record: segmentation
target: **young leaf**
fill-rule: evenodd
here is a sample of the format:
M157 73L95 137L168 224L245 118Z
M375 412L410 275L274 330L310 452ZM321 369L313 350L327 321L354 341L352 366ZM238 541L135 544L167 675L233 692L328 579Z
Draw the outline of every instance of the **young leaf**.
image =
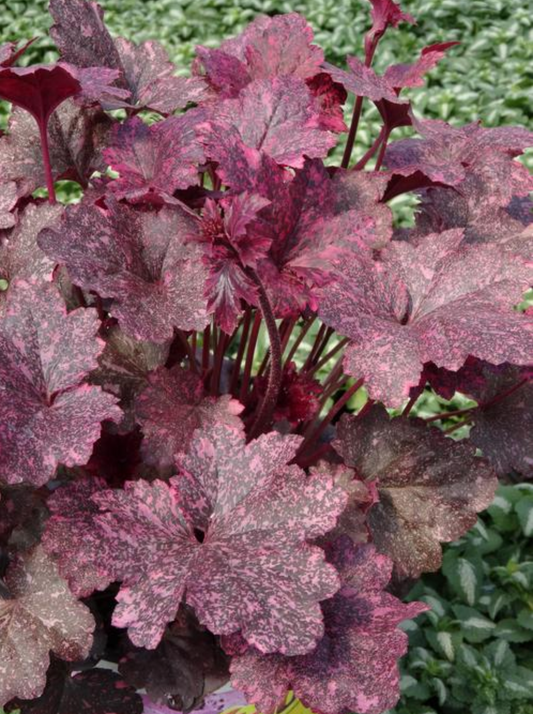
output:
M440 542L452 541L465 533L476 521L476 512L484 509L491 503L497 484L496 476L485 461L474 456L474 448L464 442L454 442L446 438L440 430L429 427L420 420L401 418L390 419L383 407L374 407L362 419L346 416L339 423L337 441L333 444L348 466L354 467L365 480L376 481L380 500L369 510L368 521L373 539L378 549L392 558L400 573L414 577L426 570L436 570L441 564Z
M140 340L164 341L172 336L174 327L182 329L203 329L207 321L202 291L198 286L204 286L205 271L199 258L199 249L185 242L186 237L197 230L197 222L180 209L163 207L159 212L142 212L107 198L107 210L92 204L82 204L68 207L62 224L55 230L44 230L39 237L39 244L46 254L58 261L65 263L74 282L87 290L95 290L103 297L113 298L112 314L117 317L124 331Z
M7 483L28 482L38 486L46 483L53 476L58 463L70 466L87 463L94 443L99 438L102 421L108 419L117 421L121 414L114 397L83 381L95 364L104 344L95 336L100 323L94 310L79 309L68 314L55 288L50 285L31 286L22 284L17 287L0 326L0 351L2 355L0 366L0 410L3 426L0 430L0 444L3 456L0 471L1 479Z
M346 349L345 366L347 372L357 378L363 376L370 396L392 407L399 407L408 396L410 388L418 383L423 364L429 362L453 370L460 369L469 355L497 364L508 361L518 364L528 364L533 348L529 317L512 311L513 305L520 301L531 280L531 269L522 258L498 245L466 246L462 244L462 230L452 230L441 234L424 236L414 244L395 240L382 252L380 261L374 261L359 252L343 262L335 280L322 291L319 311L324 322L350 337L354 343Z
M83 660L91 649L94 620L87 607L76 600L69 590L67 584L58 575L56 566L41 548L37 547L31 552L18 556L8 569L5 579L8 594L0 599L1 626L0 631L0 707L15 697L26 699L37 697L44 691L50 651L68 661Z

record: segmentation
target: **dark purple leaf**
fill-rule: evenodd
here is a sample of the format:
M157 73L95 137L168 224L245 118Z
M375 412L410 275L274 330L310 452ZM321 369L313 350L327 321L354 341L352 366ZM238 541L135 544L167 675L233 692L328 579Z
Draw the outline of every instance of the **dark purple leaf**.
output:
M173 620L183 598L194 609L200 622L216 634L229 634L241 629L247 640L264 652L304 653L313 647L323 630L318 602L334 594L339 584L334 570L324 563L321 549L305 544L305 537L315 537L331 529L345 502L345 494L326 476L307 477L298 467L285 465L293 458L302 439L271 433L245 445L244 436L236 429L222 426L196 432L188 456L179 457L180 475L167 483L128 482L123 491L104 491L92 497L104 512L93 517L100 536L109 579L123 581L112 622L118 627L128 627L130 639L137 645L153 649L159 644L167 623ZM78 528L73 528L69 557L84 560L89 558ZM279 568L283 569L283 583L279 577Z
M528 478L533 477L533 383L527 379L518 367L507 366L498 370L485 369L485 385L474 392L474 398L482 404L473 414L475 424L470 433L471 439L500 475L504 476L515 470ZM513 389L521 384L519 388Z
M137 108L147 108L165 115L170 114L179 109L183 109L191 102L197 103L206 97L206 87L205 80L199 77L174 77L175 66L169 59L166 51L159 42L150 41L137 45L123 38L118 38L115 43L121 63L122 75L131 94L128 105Z
M37 244L37 236L42 229L55 223L61 215L63 208L57 205L43 204L29 204L19 216L19 222L12 231L4 233L0 243L0 278L8 284L0 294L0 315L4 313L6 302L11 296L13 288L17 281L43 283L52 279L54 264L40 249Z
M249 149L263 151L279 164L294 167L303 167L305 155L311 158L324 157L336 143L335 137L321 127L320 110L304 80L289 76L255 80L244 88L236 98L222 100L212 108L210 118L200 128L200 138L206 146L206 152L211 159L220 163L223 171L226 155L231 152L236 142L241 142ZM255 152L248 152L252 157Z
M346 90L358 96L367 97L375 102L385 99L393 103L405 103L397 95L392 84L389 83L385 78L378 75L372 69L368 67L358 58L354 56L347 58L347 63L350 71L342 70L328 63L323 64L325 69L335 82L343 85Z
M253 649L233 658L231 668L233 685L244 691L249 701L266 714L274 711L281 704L288 689L292 689L296 697L314 711L332 714L356 710L362 714L378 714L394 705L399 697L399 677L397 661L407 650L407 635L396 627L403 620L412 618L428 607L416 601L405 605L384 590L391 576L392 563L387 557L377 554L372 544L361 545L354 549L348 538L337 540L334 563L341 568L342 588L333 598L323 603L325 634L314 651L304 656L286 657L276 654L264 656Z
M119 179L109 183L109 190L119 199L125 198L129 201L133 202L152 197L161 197L172 203L172 193L178 189L183 189L198 182L198 165L204 161L204 154L202 148L195 138L194 128L200 119L196 113L188 112L184 116L171 118L148 126L139 117L134 117L121 124L115 126L108 146L103 153L105 158L112 168L120 174Z
M0 630L0 707L15 697L30 698L39 696L44 691L50 651L63 659L70 661L81 660L89 654L95 622L87 607L75 599L64 580L59 577L56 566L41 548L37 547L30 553L18 556L8 569L5 579L8 595L0 597L0 611L2 615L2 626Z
M17 42L9 42L0 46L0 67L8 67L13 65L17 60L34 41L37 38L33 38L17 49Z
M342 85L333 81L330 75L324 72L322 72L307 80L307 84L321 109L320 120L320 127L327 130L340 133L348 130L344 120L343 106L347 98L347 93Z
M229 679L228 660L212 634L199 626L197 620L189 610L181 608L176 621L169 625L158 647L154 650L131 647L119 664L119 671L126 680L137 689L145 689L152 702L177 710L187 712L200 708L205 696L219 688Z
M119 675L107 669L94 669L77 673L72 676L71 667L56 659L48 671L46 687L41 696L34 700L15 699L8 708L7 712L19 712L25 714L93 714L143 714L143 704L141 696L132 688L126 685Z
M319 382L304 373L298 372L295 362L291 362L284 367L281 386L274 412L274 422L280 422L285 421L293 428L306 421L314 419L320 410L319 396L323 390ZM252 396L256 403L260 403L266 392L268 384L268 376L258 376L254 381L254 391Z
M175 365L171 370L161 368L148 376L148 386L135 400L135 416L142 429L144 436L142 447L146 462L155 465L162 470L173 466L176 454L187 451L195 429L218 424L225 424L238 430L243 426L238 417L244 408L239 402L227 395L219 398L207 396L200 377Z
M440 543L459 539L476 521L476 513L490 505L497 485L497 477L486 461L475 456L475 448L466 442L456 442L445 437L440 430L428 426L421 420L401 417L390 419L384 407L375 407L362 418L344 416L340 422L335 447L348 466L355 468L360 477L368 481L376 482L380 501L369 510L368 522L376 548L393 559L400 574L415 577L428 570L437 570L441 563Z
M173 336L173 329L203 329L207 321L202 289L207 275L201 261L201 249L185 241L188 236L198 230L198 223L181 209L164 207L158 212L142 212L107 198L107 210L93 204L68 207L63 224L56 230L45 230L40 234L39 244L46 254L65 264L73 281L85 289L97 291L102 297L113 298L111 314L116 317L126 333L137 339L163 342Z
M424 236L415 244L395 241L382 251L381 260L373 261L361 253L350 258L337 273L337 280L324 288L320 303L320 314L324 321L352 339L354 343L346 349L345 366L347 372L357 378L364 377L370 396L390 406L399 406L409 395L410 389L418 384L423 364L427 362L455 371L461 367L469 355L497 364L505 361L527 365L533 351L533 337L530 318L512 311L531 282L531 269L513 248L506 250L500 245L466 246L462 244L462 230L451 230L441 234Z
M0 382L2 389L0 393L0 447L2 452L1 479L7 483L27 482L42 486L52 477L58 464L70 466L86 463L90 456L93 444L99 438L102 420L119 420L121 413L113 396L82 382L95 365L104 343L96 337L99 323L95 310L78 309L68 314L54 286L18 284L0 325Z

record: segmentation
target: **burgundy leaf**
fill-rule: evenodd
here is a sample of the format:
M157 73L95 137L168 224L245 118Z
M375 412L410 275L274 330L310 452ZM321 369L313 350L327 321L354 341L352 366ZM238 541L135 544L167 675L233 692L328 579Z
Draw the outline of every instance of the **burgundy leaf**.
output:
M0 185L0 230L10 228L15 225L17 219L12 210L16 205L18 198L17 184L13 182L8 182Z
M104 491L92 497L104 512L94 517L106 556L109 578L123 581L112 623L129 629L129 637L136 645L154 649L159 643L167 623L173 619L183 598L194 609L200 622L216 634L228 634L241 629L247 640L264 652L304 653L313 647L323 630L318 601L331 596L339 586L334 570L324 563L322 550L305 544L305 536L314 537L332 528L346 498L327 476L309 478L297 467L285 465L293 458L302 439L271 433L245 445L243 434L232 427L222 426L196 432L188 455L179 458L180 475L168 483L139 481L126 483L123 491ZM73 529L71 555L83 560L87 557L78 529ZM283 569L283 583L279 577L279 568Z
M133 203L145 197L161 197L172 202L172 195L175 190L195 184L198 180L198 170L197 165L203 162L204 156L202 148L195 139L194 128L200 118L194 112L188 112L183 116L170 118L149 126L136 116L121 124L117 124L114 128L109 145L103 152L105 158L114 170L120 173L119 179L110 183L109 189L118 199L125 198Z
M225 424L239 431L243 425L238 418L243 409L242 405L236 400L227 395L219 398L206 396L202 381L199 376L176 365L171 369L159 368L148 377L148 386L135 400L135 414L144 434L143 449L146 462L156 465L162 470L174 465L176 454L187 451L195 429L218 424Z
M112 314L117 317L124 331L137 339L163 342L173 336L173 329L204 329L207 319L201 287L205 281L205 271L200 259L201 251L185 241L186 237L198 229L196 221L180 209L163 207L159 212L141 212L107 198L107 209L83 204L68 207L63 224L56 230L45 230L40 234L39 245L50 256L66 265L73 281L85 289L97 291L102 297L113 298Z
M414 64L399 64L388 67L384 74L384 78L393 88L416 87L424 86L424 75L429 71L434 68L443 57L448 49L461 43L452 40L451 41L452 42L439 43L424 47L421 52L419 59Z
M145 108L165 114L170 114L179 109L183 109L191 102L197 103L206 97L206 83L199 77L177 77L173 76L175 68L163 46L159 42L149 41L138 45L123 38L118 38L115 43L121 63L122 75L131 94L128 105L137 108Z
M37 236L42 229L55 223L61 215L63 208L57 205L52 205L47 204L29 204L19 216L19 223L10 233L5 232L0 244L0 278L6 282L7 286L0 294L0 315L4 312L6 303L18 281L29 282L43 282L52 280L54 264L40 249L37 244Z
M236 97L243 88L253 80L287 76L292 76L307 79L319 74L324 52L317 46L312 44L313 30L302 15L291 13L272 17L260 16L250 23L241 35L222 43L220 49L211 49L199 46L196 51L211 86L225 97ZM195 69L199 69L197 61Z
M37 38L33 38L17 49L17 42L9 42L0 46L0 67L8 67L13 65L17 60L34 41Z
M203 628L199 627L197 620L189 610L181 608L176 621L169 625L158 647L154 650L131 647L119 664L119 671L126 680L137 689L146 689L151 702L186 712L200 708L205 696L211 693L227 681L229 677L228 661L213 635Z
M461 183L467 174L467 169L489 163L492 156L500 154L505 166L517 163L511 162L511 158L521 154L523 149L533 144L533 133L521 127L501 127L486 129L476 122L459 128L453 127L441 120L419 120L413 117L412 122L418 133L422 135L423 139L408 138L391 143L387 148L385 159L386 166L396 172L408 175L419 169L433 181L454 186Z
M307 80L307 84L312 94L316 99L321 109L320 120L320 127L327 130L340 133L348 130L344 120L343 106L347 98L347 94L342 84L334 82L329 74L322 72Z
M358 96L367 97L375 102L385 99L393 103L404 103L397 95L392 84L388 82L386 78L378 75L369 67L367 67L358 57L347 57L347 63L350 71L342 70L328 63L324 63L324 67L334 81L344 86L346 90Z
M83 109L76 105L73 100L67 100L53 112L48 124L48 138L52 172L55 180L67 179L75 181L85 187L94 171L105 171L106 165L103 160L101 151L113 122L101 109ZM22 110L15 108L10 117L8 126L9 134L0 138L0 169L4 177L17 183L20 195L29 195L38 187L46 185L39 131L37 126L29 114Z
M299 373L294 362L290 362L283 370L282 382L274 413L274 421L278 422L285 421L293 428L306 421L314 419L320 410L320 403L318 397L322 393L322 388L319 382L304 373ZM264 397L268 384L268 377L262 376L255 378L253 396L259 404Z
M30 553L18 556L8 569L5 579L8 596L0 598L0 609L2 616L0 630L0 707L15 697L30 698L39 696L44 691L50 651L68 661L80 660L87 656L91 648L94 620L87 607L75 599L64 580L59 577L56 566L38 546Z
M243 89L237 98L221 100L211 111L211 117L200 128L200 138L206 146L206 152L211 159L220 163L223 170L226 154L231 152L235 142L242 142L247 148L263 151L280 164L293 167L303 167L304 155L311 158L324 157L337 141L331 133L322 129L319 108L304 80L289 76L255 80Z
M504 476L510 473L513 469L530 479L533 475L533 383L526 378L521 369L511 366L507 366L498 370L485 370L486 384L475 392L475 398L482 404L474 413L475 425L470 433L471 439L500 475Z
M475 456L475 448L466 442L456 442L445 437L440 430L427 426L422 420L399 417L391 420L383 407L374 407L362 418L344 416L340 422L335 447L347 465L353 467L364 480L376 482L380 501L369 510L368 521L374 543L379 550L392 558L400 574L415 577L428 570L437 570L441 563L440 543L455 540L464 534L476 521L476 513L490 505L497 485L497 478L486 461Z
M397 27L400 22L406 22L410 24L417 24L413 16L402 11L400 5L390 0L370 0L372 7L371 13L373 24L371 29L368 34L373 39L381 36L390 25Z
M455 371L461 367L469 355L497 364L507 360L516 364L528 364L533 350L532 320L511 310L531 283L530 269L521 257L497 245L465 246L461 244L462 230L451 230L437 236L428 234L415 244L394 241L382 253L381 260L373 261L362 254L355 255L343 265L336 280L324 289L319 312L324 321L352 339L354 343L346 349L345 366L348 373L358 378L364 376L370 396L390 406L400 406L412 387L418 384L423 364L427 362Z
M141 696L132 688L126 685L119 675L107 669L93 669L72 675L70 667L57 659L49 668L46 686L41 696L32 700L16 699L7 707L7 712L20 712L20 714L71 714L75 712L83 714L139 714L143 713L143 702Z
M42 540L42 545L46 552L55 558L61 576L67 580L73 593L79 597L87 597L96 589L104 590L112 580L101 565L101 561L112 556L105 550L101 535L95 526L95 517L99 509L91 499L92 495L104 489L107 485L103 479L95 477L87 477L58 488L48 500L47 504L52 514L46 525ZM78 557L75 538L83 538L84 557Z
M53 476L58 463L70 466L87 463L94 443L100 435L101 423L104 419L119 420L120 411L113 396L83 382L88 372L96 366L96 360L104 345L96 336L99 323L95 311L80 309L68 314L55 288L50 285L31 286L22 284L17 287L0 326L0 382L2 387L0 402L1 423L0 445L3 456L0 471L1 480L8 483L29 482L40 486Z
M337 541L334 563L341 567L342 588L333 598L324 603L325 634L314 651L304 656L286 657L276 654L264 656L251 648L242 655L234 657L231 665L232 683L244 691L249 701L266 714L275 710L289 688L305 705L314 711L332 714L356 710L362 714L378 714L394 705L399 697L399 677L397 661L407 650L407 635L396 627L401 621L414 617L428 607L416 601L405 605L384 590L391 576L392 562L385 556L379 555L372 544L360 545L355 550L347 538Z
M483 373L483 367L486 363L470 356L459 370L453 372L442 368L438 368L431 362L424 365L419 386L410 391L412 397L415 390L421 394L427 382L434 391L445 399L451 400L457 390L464 394L474 394L483 389L486 384L486 377Z

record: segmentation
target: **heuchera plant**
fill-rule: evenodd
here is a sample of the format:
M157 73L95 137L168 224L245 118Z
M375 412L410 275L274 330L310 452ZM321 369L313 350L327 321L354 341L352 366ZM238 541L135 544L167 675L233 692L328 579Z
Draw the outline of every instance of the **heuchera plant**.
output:
M455 42L425 47L413 64L396 64L378 75L371 64L384 32L414 19L391 0L371 0L372 25L364 40L364 60L349 56L345 70L327 64L304 18L296 14L256 18L241 35L216 48L198 47L190 78L179 77L160 44L111 38L98 5L84 0L51 0L52 34L62 59L52 66L16 67L21 51L13 43L0 48L0 97L13 105L7 132L0 139L0 706L27 714L137 714L143 707L140 688L154 701L188 711L229 679L265 714L275 711L290 690L315 712L377 714L395 705L399 695L397 660L406 650L406 635L396 626L427 607L397 599L402 583L441 566L441 543L461 537L493 498L499 474L533 475L531 392L533 329L530 311L517 309L533 277L531 221L527 203L533 180L516 158L533 139L523 127L456 126L416 117L401 90L419 85ZM408 415L425 389L450 400L457 391L474 399L474 407L420 419ZM367 153L351 160L364 101L373 103L384 122ZM388 201L411 191L419 200L413 228L395 229ZM56 203L55 182L66 179L78 183L84 195L75 206ZM456 442L431 422L446 426L471 425L471 438ZM344 132L348 132L341 167L324 163ZM342 413L363 384L369 399L357 413ZM354 94L354 113L348 129L342 108ZM307 334L316 337L303 360L299 347ZM118 674L97 666L101 659L118 662ZM411 128L411 139L390 137L398 127ZM261 334L268 335L269 349L261 352Z

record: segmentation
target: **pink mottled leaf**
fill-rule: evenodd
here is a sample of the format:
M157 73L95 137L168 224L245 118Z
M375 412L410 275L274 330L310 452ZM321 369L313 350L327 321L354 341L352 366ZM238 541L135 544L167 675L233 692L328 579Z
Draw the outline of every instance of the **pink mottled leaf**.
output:
M54 264L40 249L37 244L37 237L40 231L46 227L54 224L59 218L63 210L61 206L46 204L29 204L19 216L19 221L12 231L4 233L0 243L0 278L6 281L7 286L0 294L0 314L4 314L6 301L10 298L17 281L30 282L42 282L51 281Z
M413 16L402 11L400 5L392 0L370 0L372 6L371 15L373 24L368 36L373 39L382 35L389 26L397 27L402 22L406 22L410 24L417 24Z
M82 714L106 714L110 711L114 714L143 714L143 704L141 696L131 687L127 686L119 675L107 669L97 668L72 674L72 668L59 660L54 660L48 672L46 686L41 696L33 700L16 699L10 703L7 712L20 712L20 714L71 714L75 712Z
M67 208L63 223L55 230L49 229L40 233L39 244L47 255L66 265L73 281L85 289L97 291L102 297L113 298L111 311L125 332L137 339L163 342L172 336L174 327L182 329L203 329L207 321L202 290L197 287L205 283L205 271L200 258L200 250L184 240L198 229L195 220L180 209L163 207L159 212L142 212L108 198L106 210L94 204L81 204Z
M151 701L186 713L201 708L205 697L225 683L229 678L228 659L218 644L215 637L204 628L200 627L197 620L189 609L181 608L176 619L167 629L158 647L154 650L131 647L119 663L119 671L126 680L137 689L145 688Z
M102 420L119 420L121 414L114 397L84 383L84 378L96 365L104 344L95 336L100 323L94 310L78 309L68 314L55 288L51 285L19 285L8 305L0 329L0 383L2 388L0 394L0 446L2 453L0 477L6 483L28 482L40 486L52 478L59 463L69 466L86 463L90 456L93 444L99 438Z
M123 582L112 622L119 627L127 627L132 643L152 649L159 644L167 623L173 619L183 598L195 611L200 622L216 634L229 634L240 629L251 644L266 652L281 651L292 655L309 651L324 631L318 602L334 593L339 585L334 570L324 563L322 550L306 544L305 539L331 530L346 498L327 476L308 477L298 467L285 465L293 458L302 439L271 433L245 445L244 436L232 427L220 426L196 432L188 455L178 458L179 475L169 483L139 481L126 483L123 491L104 491L92 497L104 512L94 517L106 553L110 553L106 565L109 577ZM83 555L84 543L73 531L73 549ZM283 582L279 577L279 568L283 569Z
M303 167L305 155L311 158L325 157L336 141L335 137L321 127L319 108L304 80L289 76L255 80L244 88L237 98L224 99L211 109L211 117L200 127L200 138L206 147L206 153L211 159L220 163L223 170L225 157L235 142L242 142L247 149L263 151L280 164L293 167Z
M87 656L91 647L94 621L87 607L75 599L64 580L59 577L56 567L40 546L31 552L18 556L8 569L5 579L8 597L1 596L0 605L2 623L0 629L0 707L15 697L28 699L38 696L44 691L50 651L63 659L70 661L80 660Z
M392 558L400 574L416 577L423 571L438 569L441 563L441 542L448 542L458 538L474 525L477 513L490 505L497 485L496 475L486 461L475 456L475 448L467 442L456 442L445 437L440 430L427 426L422 420L399 417L391 419L383 407L375 407L362 418L343 417L338 428L338 438L334 445L348 466L355 468L360 477L377 485L379 500L369 511L368 522L374 543L379 550Z
M200 63L212 87L224 97L235 97L248 84L253 80L289 76L307 79L319 74L324 52L317 46L312 44L313 30L302 15L291 13L271 17L261 16L257 18L237 37L224 42L218 50L199 46L196 50L198 58L195 68L198 72Z
M531 282L531 269L511 247L507 250L498 245L466 246L462 244L462 230L451 230L439 235L423 236L416 245L395 240L382 253L380 261L373 261L363 254L355 255L342 266L337 279L324 290L320 303L320 313L323 320L354 340L346 350L345 367L350 375L364 378L370 395L390 406L399 406L409 395L410 388L418 384L423 364L428 362L455 371L461 367L469 355L497 364L507 361L517 364L528 364L533 350L533 334L530 317L519 314L512 309Z
M7 182L0 185L0 230L10 228L16 224L16 217L12 210L16 205L18 198L17 185L13 182Z
M328 63L324 63L324 67L334 81L344 86L346 90L358 96L367 97L375 102L385 99L393 103L405 103L397 95L392 84L387 81L387 79L376 74L372 69L368 67L356 56L347 58L349 71L342 70Z
M339 133L347 131L347 127L344 121L344 117L343 106L347 98L347 94L342 84L333 81L330 75L324 72L322 72L307 80L307 84L312 94L316 99L321 110L319 121L322 128Z
M478 447L500 475L504 476L514 470L529 478L533 477L533 384L526 371L513 366L507 365L498 369L484 369L485 384L470 392L481 405L474 413L474 426L470 433L472 442Z
M172 203L172 195L175 190L185 188L198 182L198 165L204 161L203 149L195 139L194 128L199 119L195 113L189 112L181 117L173 117L149 126L136 116L114 127L108 147L104 150L103 155L113 169L119 173L120 177L109 184L110 191L119 199L125 198L131 202L149 198L161 197Z
M244 408L239 402L227 395L219 398L207 396L200 377L175 365L171 370L161 368L151 373L148 379L148 385L135 400L135 416L142 429L144 436L142 447L146 462L154 464L163 469L173 467L176 454L187 451L195 429L218 424L225 424L238 430L242 430L242 423L238 417Z
M390 578L393 563L385 556L379 555L372 544L360 545L355 549L347 537L337 540L331 558L341 572L342 588L333 598L322 604L325 622L325 634L314 651L304 656L284 657L278 654L261 655L253 649L233 658L231 668L233 685L244 691L249 701L266 714L275 710L289 688L311 710L331 714L356 710L362 714L378 714L394 705L399 697L399 677L397 661L407 650L407 635L396 627L403 620L412 618L427 608L423 603L414 602L405 605L384 590Z
M440 60L444 57L447 50L461 43L452 40L451 42L439 43L424 47L421 52L420 56L416 62L412 64L399 64L388 67L384 74L384 78L393 88L416 87L424 86L424 75L436 66Z

